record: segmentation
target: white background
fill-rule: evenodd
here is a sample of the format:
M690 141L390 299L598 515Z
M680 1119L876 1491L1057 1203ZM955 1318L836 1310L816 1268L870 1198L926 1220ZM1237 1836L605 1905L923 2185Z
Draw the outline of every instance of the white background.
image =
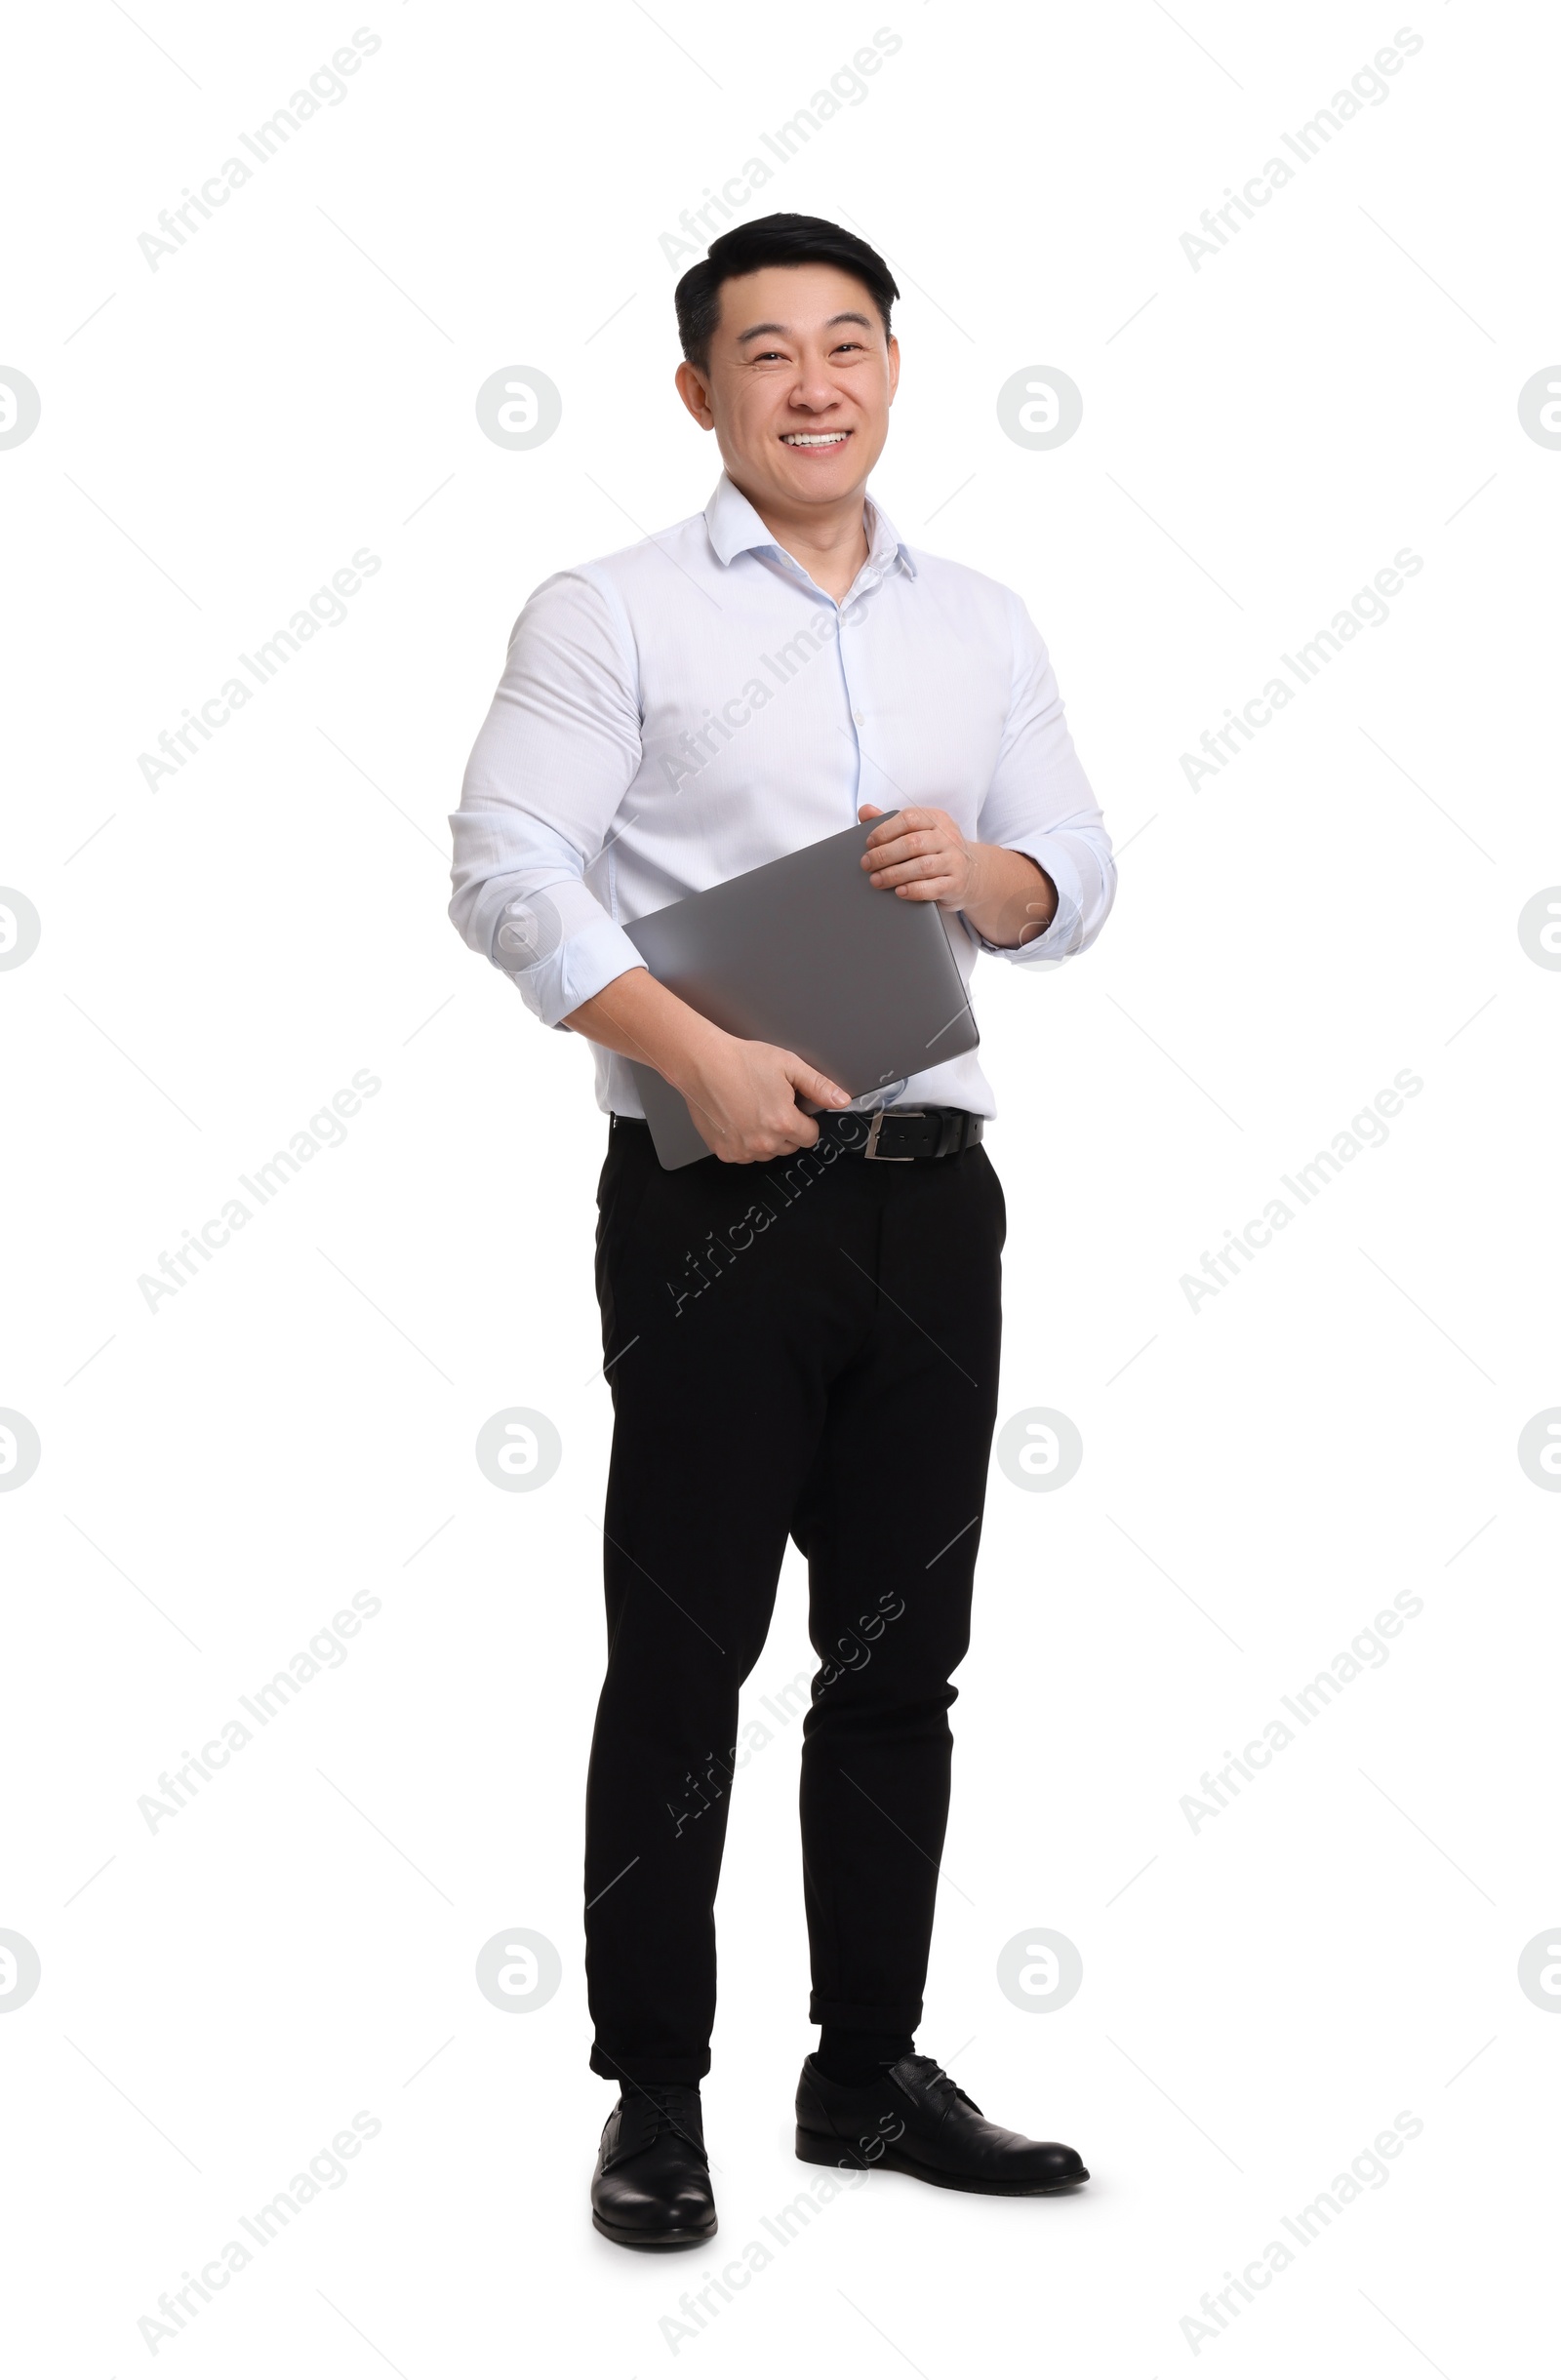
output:
M1560 1399L1552 1254L1556 975L1522 951L1517 913L1559 878L1552 745L1558 456L1520 428L1517 390L1556 358L1553 146L1558 28L1542 10L1421 0L1419 53L1254 221L1195 272L1179 241L1394 36L1401 19L1365 6L899 7L900 50L761 197L860 224L901 277L904 379L877 490L903 536L1018 586L1052 648L1080 750L1124 857L1118 905L1096 950L1040 981L989 964L976 981L1010 1215L1002 1412L1057 1408L1083 1431L1083 1469L1052 1495L994 1477L956 1726L956 1789L922 2041L999 2122L1080 2146L1096 2179L1068 2202L983 2202L875 2176L780 2248L765 2228L815 2175L790 2157L790 2100L808 2028L792 1722L739 1779L720 1913L723 1994L705 2105L723 2229L710 2256L632 2258L592 2234L585 2189L611 2088L588 2072L580 1922L582 1778L603 1650L597 1529L610 1433L589 1263L604 1138L585 1051L542 1030L448 925L448 814L523 598L547 572L700 509L718 465L673 396L672 268L658 244L886 21L855 11L381 6L377 55L155 272L136 244L352 34L350 14L103 3L31 13L9 36L7 362L41 390L40 427L0 458L9 705L1 874L41 915L36 955L0 978L10 1210L0 1399L41 1434L37 1474L0 1501L7 1853L0 1921L38 1949L42 1984L0 2024L16 2368L128 2375L149 2360L137 2324L363 2109L381 2125L349 2169L152 2359L184 2374L723 2371L1013 2371L1445 2374L1528 2370L1551 2351L1556 2022L1517 1987L1522 1947L1555 1926L1555 1501L1519 1469L1518 1430ZM154 1834L137 1805L358 1591L383 1606L332 1669ZM382 1091L193 1281L151 1312L137 1283L362 1068ZM383 566L282 674L154 791L137 762L363 546ZM1179 1283L1404 1068L1424 1090L1233 1283L1193 1311ZM1406 546L1424 569L1236 759L1193 792L1179 762ZM1194 1832L1180 1804L1402 1591L1424 1609L1240 1798ZM1212 2340L1179 2327L1403 2110L1424 2125L1390 2169ZM543 1490L501 1495L473 1460L480 1424L516 1405L553 1419L565 1455ZM473 396L504 365L541 369L563 391L563 426L529 454L484 439ZM1004 436L995 392L1024 366L1064 370L1084 391L1083 427L1050 454ZM479 1947L520 1925L559 1947L564 1983L544 2008L500 2012L474 1985ZM1078 1944L1085 1983L1065 2009L1016 2008L996 1986L1002 1946L1042 1924ZM795 1560L745 1707L810 1666ZM682 2338L661 2318L755 2239L773 2261Z

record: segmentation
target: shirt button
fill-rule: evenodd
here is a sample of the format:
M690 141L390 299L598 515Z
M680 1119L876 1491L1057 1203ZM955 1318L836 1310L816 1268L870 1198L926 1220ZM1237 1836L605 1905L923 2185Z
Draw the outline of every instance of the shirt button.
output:
M853 711L853 718L855 723L860 726L864 724L864 714L860 708Z

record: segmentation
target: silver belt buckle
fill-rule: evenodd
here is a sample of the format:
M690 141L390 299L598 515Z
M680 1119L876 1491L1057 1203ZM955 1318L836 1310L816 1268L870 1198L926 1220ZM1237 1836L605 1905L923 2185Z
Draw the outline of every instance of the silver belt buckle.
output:
M886 1152L880 1153L878 1146L882 1125L886 1117L893 1114L896 1118L925 1120L925 1110L897 1110L881 1109L875 1111L863 1151L864 1158L887 1162L910 1163L916 1161L910 1155L896 1157Z

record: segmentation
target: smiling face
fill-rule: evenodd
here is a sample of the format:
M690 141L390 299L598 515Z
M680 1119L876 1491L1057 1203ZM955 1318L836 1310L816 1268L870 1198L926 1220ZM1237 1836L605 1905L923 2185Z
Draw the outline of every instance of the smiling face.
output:
M714 430L728 475L761 513L791 517L827 513L858 500L885 443L899 372L899 342L886 337L876 304L864 285L836 266L813 263L771 267L722 283L719 315L704 370L685 362L677 372L678 388L695 418Z

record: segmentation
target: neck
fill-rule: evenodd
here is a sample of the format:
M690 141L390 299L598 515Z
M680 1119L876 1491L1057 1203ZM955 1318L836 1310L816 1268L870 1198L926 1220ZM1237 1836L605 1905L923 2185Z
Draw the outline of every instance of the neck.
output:
M848 592L866 559L869 548L865 520L864 489L859 488L833 506L794 508L740 489L778 543L806 570L819 587L838 600Z

